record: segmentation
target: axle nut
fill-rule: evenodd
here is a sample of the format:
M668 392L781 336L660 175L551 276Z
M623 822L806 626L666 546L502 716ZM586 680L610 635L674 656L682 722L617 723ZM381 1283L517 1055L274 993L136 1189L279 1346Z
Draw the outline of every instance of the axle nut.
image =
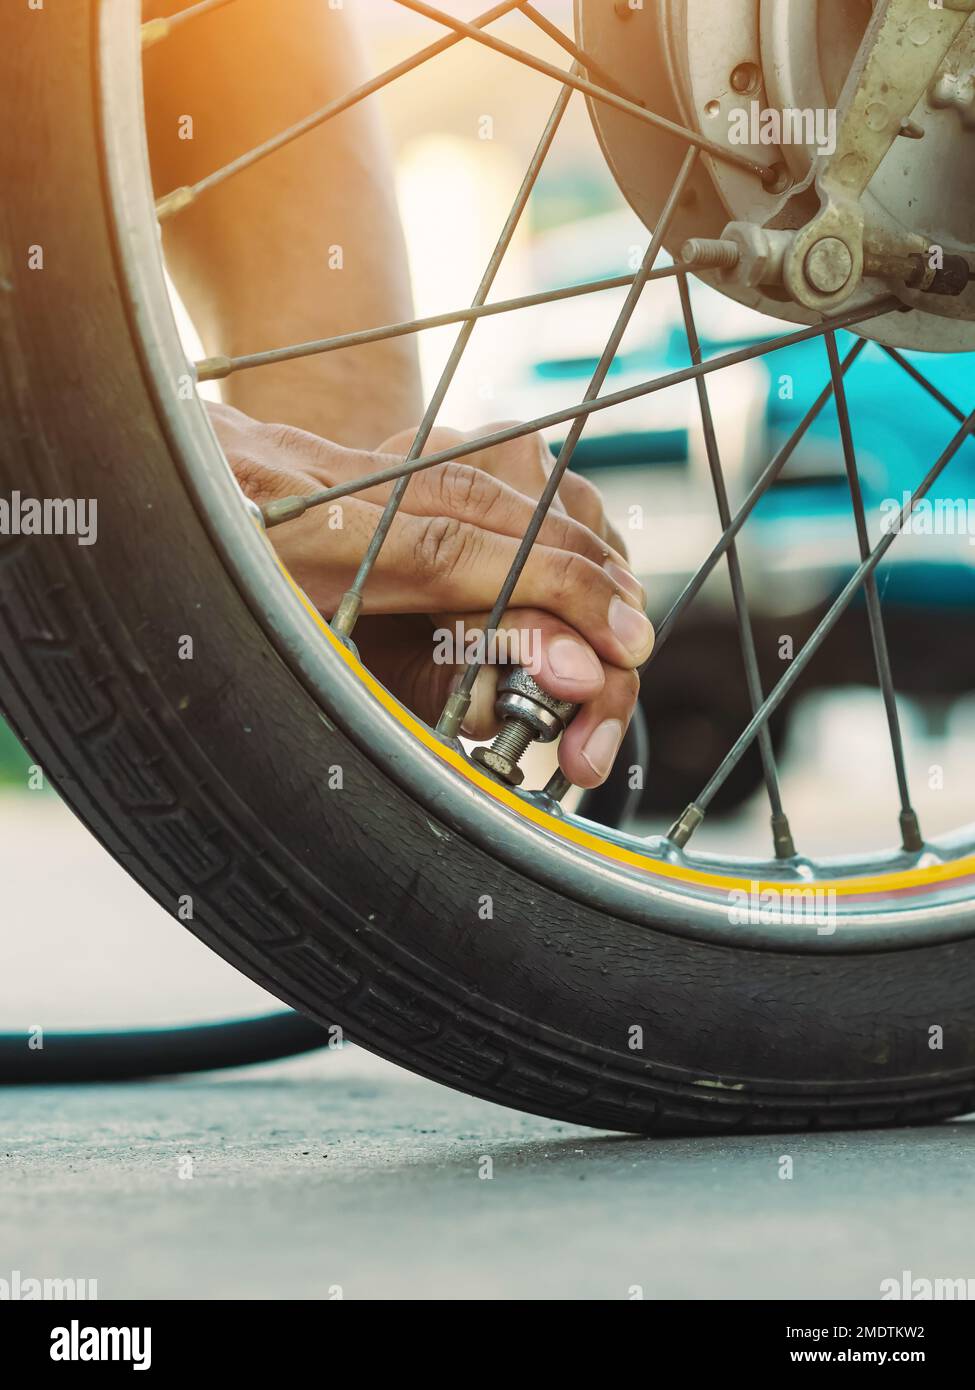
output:
M839 292L848 282L853 270L853 257L845 242L839 238L830 236L820 239L808 250L804 263L804 273L809 284L821 294L833 294Z

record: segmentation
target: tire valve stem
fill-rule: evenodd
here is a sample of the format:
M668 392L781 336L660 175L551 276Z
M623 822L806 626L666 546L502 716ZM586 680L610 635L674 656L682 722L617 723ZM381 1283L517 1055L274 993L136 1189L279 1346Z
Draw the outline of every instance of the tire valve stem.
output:
M503 722L503 727L491 744L473 749L473 760L510 786L520 786L525 778L519 763L533 742L550 743L560 736L579 708L571 702L558 700L543 691L525 668L512 667L499 682L495 713Z

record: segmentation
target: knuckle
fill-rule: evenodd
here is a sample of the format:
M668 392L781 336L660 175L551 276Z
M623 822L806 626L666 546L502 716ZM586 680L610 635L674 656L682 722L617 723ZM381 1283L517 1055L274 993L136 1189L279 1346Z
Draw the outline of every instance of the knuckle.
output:
M578 474L567 472L559 485L567 506L573 515L590 525L602 521L603 507L601 495L593 483Z
M275 473L257 460L246 454L235 453L229 460L233 474L239 486L248 498L262 506L281 494L280 481Z
M541 435L535 434L521 434L514 438L506 440L495 446L498 456L510 464L530 465L538 462L539 458L547 452L547 447ZM521 422L513 419L506 419L492 422L489 428L491 433L500 433L521 428Z
M553 599L560 605L565 605L587 587L590 587L592 566L580 555L571 551L559 551L552 557L548 567L549 590Z
M500 420L492 420L485 426L483 431L485 435L492 435L520 427L520 421L513 419L502 419ZM523 445L523 438L519 438L503 441L492 446L491 451L496 451L500 457L509 457L516 453Z
M300 429L288 424L271 423L265 426L267 442L274 448L287 452L293 452L297 450L306 450L310 436Z
M463 523L452 517L441 516L424 519L421 523L414 554L414 560L417 576L427 584L440 587L452 577L462 564L468 551L470 531Z
M561 517L563 541L565 548L573 551L599 564L605 552L605 548L591 529L583 523L570 516Z
M446 465L441 480L441 498L446 511L466 513L481 511L488 505L492 494L491 479L476 467L457 462Z

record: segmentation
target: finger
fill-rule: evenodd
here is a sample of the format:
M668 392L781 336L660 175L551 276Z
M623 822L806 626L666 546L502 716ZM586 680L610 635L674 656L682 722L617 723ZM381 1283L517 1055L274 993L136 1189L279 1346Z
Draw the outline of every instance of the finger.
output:
M496 478L537 501L546 486L556 463L547 442L541 434L534 433L483 449L470 457L470 461ZM519 423L512 421L499 421L466 435L467 440L475 439L480 435L498 433ZM563 513L567 511L560 487L552 503L553 510Z
M413 477L400 505L402 511L425 515L447 515L521 538L534 515L534 503L546 482L541 468L522 465L537 462L538 436L471 456L471 461L438 465ZM288 456L293 467L326 486L350 482L406 455L413 446L415 430L402 431L382 443L377 455L337 447L306 432L286 426L266 426L273 437L266 441ZM576 523L561 528L552 522L567 519L565 508L553 501L539 537L543 543L562 548L575 548L599 564L611 558L622 570L628 570L624 552L607 545L604 539ZM448 449L468 437L440 425L432 430L421 453L426 455ZM355 497L385 507L396 484L392 481L360 490ZM636 582L622 581L643 607L647 598ZM519 490L512 481L517 478L525 485Z
M573 629L551 614L537 609L515 609L508 612L494 635L487 631L489 613L438 615L434 620L434 649L449 652L455 665L440 668L446 674L436 682L445 699L468 661L477 662L481 667L472 691L472 703L464 720L462 732L473 739L492 738L500 726L494 707L499 679L506 667L519 666L529 671L541 688L554 698L578 704L593 700L601 691L605 682L604 666L590 645Z
M413 515L448 516L520 540L534 518L536 505L531 499L484 471L459 462L437 466L415 477L403 499L402 510ZM538 542L559 549L576 551L598 564L613 563L618 571L617 580L639 606L645 607L646 595L620 553L615 551L600 537L565 513L550 513L543 520ZM381 485L356 494L360 499L384 506L392 485Z
M591 700L601 691L604 681L603 664L590 645L569 625L545 610L517 608L507 611L495 633L488 632L489 612L441 615L435 616L435 640L448 639L440 648L449 652L455 660L503 668L518 666L528 671L542 688L556 699L579 703Z
M394 605L374 611L442 611L479 612L493 604L506 579L517 550L516 540L448 518L400 516L392 527L373 576L375 594L385 579L383 602ZM585 638L602 659L627 668L641 664L652 650L653 631L648 619L610 570L574 552L536 545L529 555L511 598L510 606L540 608L560 618Z
M468 436L461 432L445 426L437 425L431 429L421 455L438 453L467 441ZM379 446L377 452L385 454L395 455L405 458L412 448L418 432L416 428L401 431L385 440Z
M606 518L602 496L597 487L589 479L567 470L559 486L570 515L587 526L625 557L627 553L625 543L619 534Z
M243 487L251 495L265 486L267 467L280 472L281 490L274 488L267 498L288 493L285 484L291 469L304 476L298 491L313 492L315 483L328 487L355 481L404 458L414 443L417 431L410 429L388 438L375 453L343 447L298 428L283 424L256 422L231 406L209 402L209 413ZM533 435L469 455L470 462L446 465L456 471L465 468L486 473L524 496L538 500L554 462L542 436ZM568 515L587 527L614 552L613 559L627 569L626 547L618 533L606 524L598 491L576 475L567 473L549 510L549 516ZM401 505L404 510L430 513L443 482L435 469L415 475ZM446 450L475 437L438 425L432 429L421 452L423 456ZM395 484L391 482L356 494L362 499L385 504ZM568 508L562 503L563 492L572 498Z
M595 699L584 705L563 734L559 747L559 763L566 777L575 785L586 789L601 785L609 774L624 734L632 716L639 693L639 678L635 671L606 667L604 686Z
M395 518L364 589L364 613L479 612L491 608L515 560L518 540L444 516L424 517L400 514ZM602 659L623 667L637 666L649 656L653 642L653 628L610 564L606 568L573 551L537 544L528 556L509 606L541 608L564 621L586 639ZM275 529L275 545L287 567L322 612L333 613L375 530L380 514L378 506L348 499L335 525L315 512Z

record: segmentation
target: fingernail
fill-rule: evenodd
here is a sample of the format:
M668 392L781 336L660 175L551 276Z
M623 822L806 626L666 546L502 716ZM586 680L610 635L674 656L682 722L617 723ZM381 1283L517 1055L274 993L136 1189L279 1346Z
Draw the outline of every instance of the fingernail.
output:
M599 724L590 736L582 750L582 756L598 777L603 780L608 776L622 739L623 729L621 722L615 719L608 719Z
M630 654L637 660L644 660L652 650L654 634L652 626L647 617L615 594L610 603L608 616L610 628Z
M568 681L590 683L601 680L602 669L597 658L588 646L569 637L558 637L549 646L547 650L548 661L552 671L557 677Z
M617 584L626 591L639 600L641 606L645 604L646 594L642 585L630 571L612 561L608 561L604 566L605 571L613 580Z

